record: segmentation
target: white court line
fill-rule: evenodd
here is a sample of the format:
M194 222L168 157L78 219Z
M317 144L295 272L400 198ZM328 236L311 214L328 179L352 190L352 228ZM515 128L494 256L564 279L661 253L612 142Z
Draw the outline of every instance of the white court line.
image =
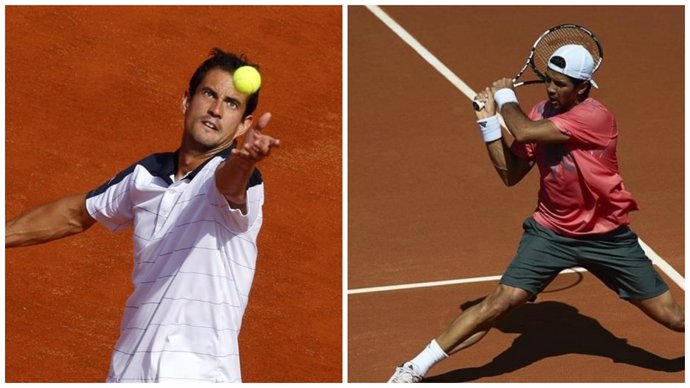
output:
M638 237L638 240L648 258L663 272L673 280L680 288L684 290L684 277L678 272L667 262L662 258L650 247L640 239Z
M417 283L364 288L348 290L348 295L380 292L419 288L432 287L483 282L491 282L500 280L501 276L490 276L470 278L455 279L451 280ZM588 272L584 268L577 267L564 270L560 273L565 273Z
M456 75L413 37L379 7L374 5L367 5L367 8L394 32L404 41L410 46L425 60L430 64L472 101L476 94L469 86Z
M375 5L367 5L367 8L394 32L399 37L413 49L426 61L452 84L458 89L472 102L477 93L471 88L435 56L423 46L410 34L379 7ZM507 127L499 112L498 116L500 124L507 129Z
M412 48L425 60L462 92L466 97L472 100L476 94L471 88L438 59L379 7L374 5L367 5L367 8L397 35ZM348 294L353 294L396 290L414 288L440 286L452 284L457 284L470 283L484 281L494 281L500 278L495 276L452 280L435 282L419 283L367 288L348 290ZM680 288L684 290L684 277L640 239L638 239L640 244L651 261L663 272L677 284Z

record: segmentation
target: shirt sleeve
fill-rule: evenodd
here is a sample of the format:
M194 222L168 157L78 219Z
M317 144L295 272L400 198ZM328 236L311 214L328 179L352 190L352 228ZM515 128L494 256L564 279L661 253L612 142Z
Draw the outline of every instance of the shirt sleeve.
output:
M247 212L243 213L241 210L232 208L225 197L218 189L215 183L215 170L219 163L216 163L214 167L207 170L207 175L205 179L203 191L207 193L207 197L211 205L218 209L216 220L236 234L241 234L260 227L262 222L262 210L264 199L263 184L260 173L256 169L250 180L246 192Z
M224 225L237 234L243 233L248 231L261 223L262 219L262 208L264 199L263 194L263 184L251 187L247 189L247 212L243 213L241 210L232 208L229 204L227 200L217 188L213 180L209 180L210 184L210 192L209 199L214 207L218 208L218 218Z
M607 145L611 140L617 136L616 124L613 115L602 105L598 103L590 101L585 101L569 111L549 118L559 130L570 137L569 143L574 143L602 147Z
M130 192L134 179L136 164L119 173L109 181L98 188L93 190L87 194L86 202L86 206L89 213L94 219L105 226L112 231L119 231L124 230L132 226L134 215Z

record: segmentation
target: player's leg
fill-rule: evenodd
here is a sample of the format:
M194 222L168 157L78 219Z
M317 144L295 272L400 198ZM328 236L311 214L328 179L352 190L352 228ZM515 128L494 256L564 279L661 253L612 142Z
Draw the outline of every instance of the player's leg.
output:
M531 216L523 224L524 232L515 256L504 273L496 290L478 304L464 311L436 340L440 347L449 355L473 345L483 338L495 322L517 307L529 301L542 291L562 270L576 265L576 260L568 246L563 244L565 239L537 223Z
M684 332L684 310L675 300L669 290L656 297L642 299L628 299L632 304L636 306L652 319L672 330L680 332Z
M589 259L583 265L610 288L617 292L619 296L637 307L654 320L675 331L684 332L684 309L674 300L667 285L655 269L651 261L646 255L639 243L638 236L627 227L622 227L596 241L583 242L584 246L581 249L581 254Z
M667 285L654 269L650 261L644 255L639 259L641 265L629 265L632 260L621 261L627 267L619 268L584 265L587 269L600 279L610 288L617 292L620 297L637 307L648 316L657 322L674 331L684 332L684 310L674 299Z
M520 288L499 284L495 291L477 304L462 312L436 340L441 349L449 356L478 342L486 335L495 322L517 307L525 303L531 298L532 294Z
M477 304L470 307L462 312L447 328L440 336L433 340L415 357L398 368L388 382L396 383L411 382L420 382L431 367L449 356L478 342L486 335L494 323L515 308L525 303L531 298L532 294L520 288L499 284L495 291Z
M478 342L484 337L495 322L542 291L555 277L562 270L575 265L574 257L567 253L568 249L562 246L558 236L538 224L530 217L523 225L524 233L517 253L503 275L499 284L495 291L478 304L471 307L461 313L447 328L441 335L431 341L416 357L397 368L395 372L388 382L420 382L431 367L447 357Z

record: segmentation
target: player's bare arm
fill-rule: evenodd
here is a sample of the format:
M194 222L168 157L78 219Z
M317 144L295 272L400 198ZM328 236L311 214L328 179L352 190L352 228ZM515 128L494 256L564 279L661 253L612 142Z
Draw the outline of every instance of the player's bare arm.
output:
M491 141L485 143L491 160L503 183L507 186L513 186L524 178L532 167L532 163L521 159L514 155L510 150L510 146L513 140L512 136L506 129L501 127L502 134L501 138ZM496 108L491 90L489 86L478 94L477 99L483 103L483 108L475 112L478 120L486 119L496 115Z
M39 206L29 210L6 223L5 242L6 247L28 246L47 242L83 232L93 225L95 221L88 213L85 202L87 195L83 193L65 197L51 203Z
M232 153L224 163L220 165L215 174L216 185L219 190L226 198L231 206L246 213L246 187L254 169L256 164L265 158L269 156L272 148L280 146L280 140L274 138L263 134L262 131L270 121L271 113L264 113L259 119L257 124L248 130L245 136L242 146L232 150Z
M562 143L568 140L570 137L564 134L550 121L545 119L536 121L530 120L520 107L516 101L503 104L499 110L509 130L516 140L525 143ZM512 78L503 78L493 82L491 90L494 97L498 91L502 89L506 89L513 90Z

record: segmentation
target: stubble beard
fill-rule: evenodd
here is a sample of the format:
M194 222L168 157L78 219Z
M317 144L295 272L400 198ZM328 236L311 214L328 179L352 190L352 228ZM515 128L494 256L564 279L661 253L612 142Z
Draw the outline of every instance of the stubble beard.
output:
M206 154L215 152L228 147L232 144L232 139L224 137L220 131L215 131L207 130L205 125L199 121L198 121L193 124L192 130L185 130L183 144L187 150L200 154Z

